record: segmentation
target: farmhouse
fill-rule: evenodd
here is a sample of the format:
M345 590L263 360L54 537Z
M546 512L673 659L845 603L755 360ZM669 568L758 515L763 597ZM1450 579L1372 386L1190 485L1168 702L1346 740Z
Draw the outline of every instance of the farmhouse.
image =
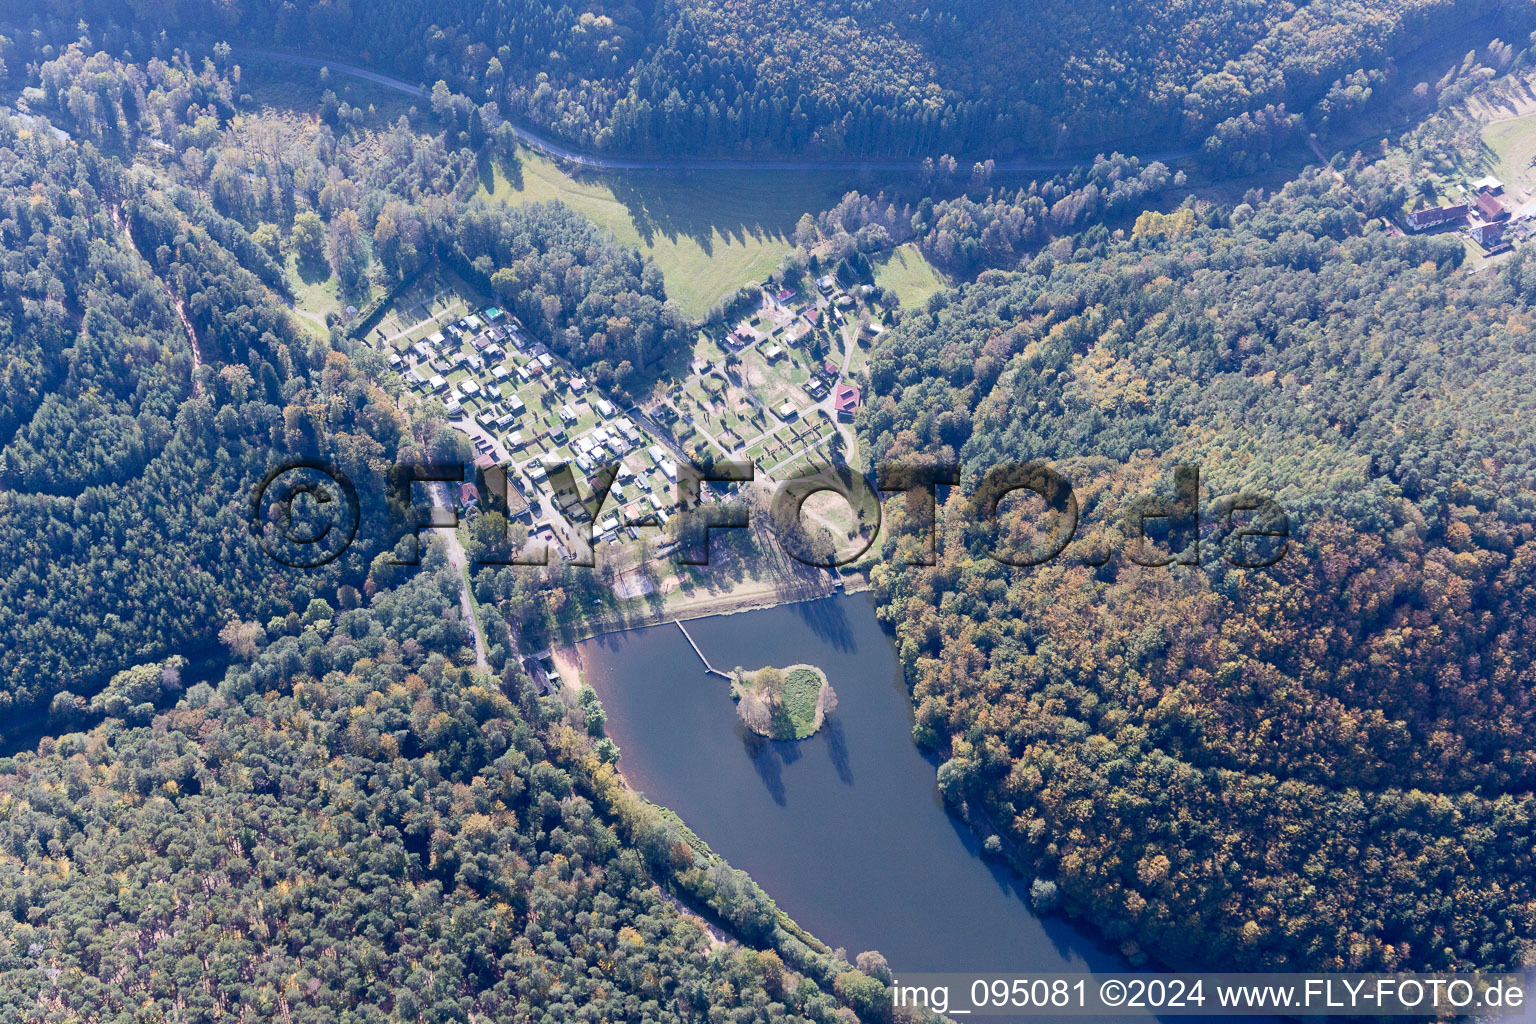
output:
M839 420L845 422L851 421L862 400L860 391L857 387L847 384L839 384L835 387L833 395L834 409Z
M1509 210L1501 200L1491 193L1486 191L1478 194L1476 204L1479 213L1486 219L1490 221L1498 221L1509 217Z
M783 357L785 351L777 344L772 344L763 350L764 358L770 363L774 363Z
M784 421L792 421L798 417L798 411L791 401L785 400L776 410L777 415Z
M829 275L825 275L817 279L816 284L819 289L824 292L829 292L834 288L835 284L833 277Z
M1505 223L1495 221L1489 223L1476 225L1470 229L1469 233L1473 240L1487 250L1491 250L1499 246L1503 241Z
M1406 226L1411 231L1419 231L1444 224L1464 220L1470 211L1466 203L1447 206L1426 207L1409 213L1406 218Z

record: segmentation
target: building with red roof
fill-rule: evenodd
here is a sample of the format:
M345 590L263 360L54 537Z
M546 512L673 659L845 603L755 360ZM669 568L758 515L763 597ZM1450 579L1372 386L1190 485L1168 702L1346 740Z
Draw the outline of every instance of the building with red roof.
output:
M833 399L834 409L839 420L846 422L852 421L855 412L862 403L862 398L859 388L849 384L837 384L833 391Z
M1501 200L1489 192L1484 191L1477 196L1476 203L1477 208L1484 218L1490 221L1497 221L1509 217L1509 210Z
M1406 222L1409 231L1420 231L1431 227L1466 219L1469 209L1466 203L1447 206L1430 206L1407 213Z

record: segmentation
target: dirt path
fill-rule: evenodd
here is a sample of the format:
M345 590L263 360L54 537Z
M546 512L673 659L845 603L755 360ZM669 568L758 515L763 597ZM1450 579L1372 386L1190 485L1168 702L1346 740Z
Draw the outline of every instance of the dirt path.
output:
M579 649L573 646L553 649L550 654L551 658L560 677L562 690L574 698L579 691L584 680L584 664Z
M198 372L202 364L200 344L182 301L171 288L158 274L139 250L127 226L119 208L112 203L108 208L110 218L123 237L128 247L146 267L151 275L159 284L175 310L190 343L193 357L192 384L194 396L201 397L202 390Z
M460 593L461 611L465 619L470 625L473 633L477 668L486 672L490 671L486 642L477 616L466 573L467 555L461 543L456 529L444 528L433 531L444 540L449 563L457 570L460 580ZM452 508L453 504L446 485L436 481L432 486L435 499L441 507Z

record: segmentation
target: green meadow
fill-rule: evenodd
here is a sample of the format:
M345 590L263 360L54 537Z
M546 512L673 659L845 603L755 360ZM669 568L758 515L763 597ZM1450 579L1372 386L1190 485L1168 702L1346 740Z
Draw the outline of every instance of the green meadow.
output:
M482 179L482 192L509 203L561 200L610 232L622 243L636 246L655 260L663 273L669 294L684 313L697 318L741 285L762 279L775 269L788 249L796 221L805 212L817 213L834 205L846 191L866 185L855 173L732 170L679 172L639 171L605 174L569 174L544 156L521 149L516 165L498 161Z
M946 287L946 281L911 242L898 247L882 262L875 267L874 280L878 286L889 289L896 294L902 307L910 309L923 305L929 297Z

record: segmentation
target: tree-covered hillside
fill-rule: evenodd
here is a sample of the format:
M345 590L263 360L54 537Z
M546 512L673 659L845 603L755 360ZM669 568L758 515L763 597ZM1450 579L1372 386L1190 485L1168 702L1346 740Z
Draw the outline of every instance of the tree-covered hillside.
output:
M692 851L677 828L615 786L611 774L520 673L499 680L453 665L466 631L456 616L458 577L438 552L412 581L336 618L316 616L289 634L253 630L247 655L216 687L198 683L176 708L135 729L114 718L94 730L45 741L40 751L0 762L0 1017L6 1020L136 1019L225 1020L243 1016L298 1022L518 1020L791 1021L843 1022L854 1019L830 993L768 949L722 944L658 885L669 878L741 932L773 928L773 906L745 876Z
M1535 934L1536 678L1524 648L1536 601L1536 450L1530 435L1536 365L1531 258L1476 277L1458 270L1464 250L1457 240L1394 238L1364 224L1339 184L1315 174L1213 226L1181 213L1143 217L1135 238L1115 243L1102 228L1054 245L1017 274L993 272L907 317L870 360L871 399L859 425L877 460L915 456L959 459L970 483L999 463L1044 460L1073 483L1083 520L1064 554L1036 568L1012 568L983 556L989 531L964 496L948 500L939 565L907 569L893 552L875 575L917 702L918 737L945 752L940 787L984 831L1001 833L1023 863L1111 936L1175 962L1347 970L1516 967L1530 961ZM1290 521L1286 556L1267 570L1234 567L1249 556L1225 520L1241 491L1274 498ZM1175 520L1133 541L1138 496L1175 497L1174 467L1199 467L1200 543ZM1047 551L1062 520L1016 498L995 544L1015 554ZM1136 565L1177 556L1199 564Z
M67 32L82 18L94 25L108 50L152 48L158 29L265 46L275 44L387 69L428 86L439 80L508 116L544 126L569 141L600 150L639 153L814 154L1044 156L1132 139L1190 146L1212 137L1222 149L1264 128L1275 112L1345 95L1349 75L1390 71L1394 59L1466 22L1491 17L1490 33L1511 32L1519 42L1531 29L1521 12L1494 0L1323 0L1305 5L1193 0L1155 4L893 0L854 3L849 0L622 3L564 6L508 0L346 4L308 0L227 4L174 0L156 7L152 33L99 0L72 0L59 15Z
M95 152L0 117L0 255L6 287L0 301L0 336L6 339L0 418L6 433L0 455L0 712L46 699L61 691L87 692L122 665L208 645L231 611L262 618L294 612L348 571L359 577L377 545L365 532L355 550L325 572L290 571L272 561L248 533L248 500L256 484L273 464L305 454L331 457L361 486L380 480L406 429L392 399L337 351L298 328L278 296L231 251L252 247L247 234L190 193L168 188ZM66 695L58 709L67 716L78 702Z

